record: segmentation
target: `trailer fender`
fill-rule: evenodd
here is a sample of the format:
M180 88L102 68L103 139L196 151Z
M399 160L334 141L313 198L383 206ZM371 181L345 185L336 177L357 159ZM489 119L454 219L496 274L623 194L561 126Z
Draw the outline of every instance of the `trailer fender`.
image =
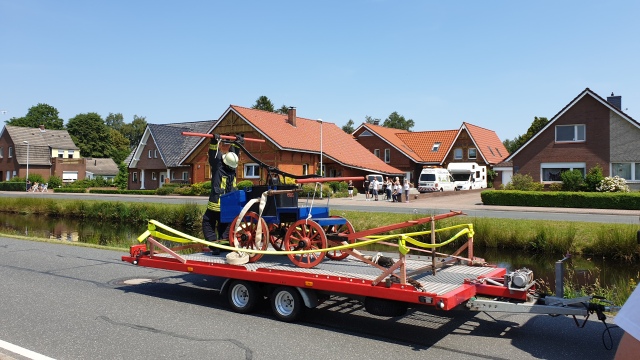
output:
M297 287L296 287L302 298L304 303L307 308L314 308L318 306L320 302L319 302L317 294L315 290L308 289Z

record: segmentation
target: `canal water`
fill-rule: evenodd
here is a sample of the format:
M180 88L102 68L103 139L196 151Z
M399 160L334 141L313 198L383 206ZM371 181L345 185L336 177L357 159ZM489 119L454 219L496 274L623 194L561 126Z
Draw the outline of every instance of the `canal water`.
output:
M125 223L118 223L87 221L82 221L25 215L0 213L0 233L36 237L65 242L76 242L109 246L128 246L137 242L136 238L146 230L146 225L133 225ZM628 283L630 279L640 279L640 264L627 264L611 259L577 256L573 256L566 263L567 273L572 274L573 280L582 285L590 285L597 282L599 285L610 286L622 283ZM563 258L563 254L546 255L542 254L531 254L520 251L509 251L494 249L486 249L475 247L474 256L483 258L489 263L512 270L527 268L532 270L536 279L541 279L553 288L555 276L555 262Z

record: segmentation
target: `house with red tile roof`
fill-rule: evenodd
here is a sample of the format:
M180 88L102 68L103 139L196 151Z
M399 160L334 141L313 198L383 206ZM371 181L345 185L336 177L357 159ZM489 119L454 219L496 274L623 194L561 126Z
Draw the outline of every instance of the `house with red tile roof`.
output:
M613 94L605 99L588 88L586 88L554 116L549 123L521 147L507 158L500 168L500 176L502 183L507 184L514 173L528 174L536 181L546 184L561 182L560 174L564 171L576 169L581 171L583 175L596 165L602 166L604 176L619 176L626 179L631 189L640 189L640 124L621 110L621 97Z
M252 156L269 166L294 175L318 174L322 155L322 166L326 177L355 176L363 176L370 173L375 173L392 176L402 176L403 172L377 157L334 123L298 117L295 108L290 108L287 114L282 114L231 105L216 122L210 133L221 134L244 134L245 138L264 139L264 143L246 141L244 146ZM199 142L180 160L181 164L189 164L191 171L190 177L195 183L208 180L211 172L208 163L208 150L209 138L200 138ZM250 180L256 184L265 184L267 175L247 154L241 154L237 174L237 181Z
M508 152L495 132L469 123L464 122L458 130L427 131L411 132L404 130L388 128L374 124L364 123L355 130L353 135L361 144L375 155L387 163L403 171L406 178L413 182L417 179L424 166L438 166L445 167L452 162L475 162L482 166L490 167L502 161L508 156Z

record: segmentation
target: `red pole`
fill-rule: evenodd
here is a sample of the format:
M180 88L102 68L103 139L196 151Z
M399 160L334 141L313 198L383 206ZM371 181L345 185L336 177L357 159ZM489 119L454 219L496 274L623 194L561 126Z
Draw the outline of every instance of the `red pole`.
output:
M316 178L298 179L297 178L296 183L300 184L307 183L323 182L338 181L359 180L364 180L364 177L360 176L361 177L344 177Z
M195 136L200 137L213 138L214 134L197 133L189 132L182 132L183 137L184 136ZM250 142L265 142L265 140L263 139L246 138L243 140ZM220 135L220 138L226 140L236 140L236 136Z

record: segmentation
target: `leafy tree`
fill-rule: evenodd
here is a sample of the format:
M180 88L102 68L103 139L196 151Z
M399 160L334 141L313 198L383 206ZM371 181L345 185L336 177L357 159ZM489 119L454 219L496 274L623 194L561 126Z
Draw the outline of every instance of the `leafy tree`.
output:
M43 124L46 129L59 130L64 129L64 121L59 116L58 110L54 107L44 103L40 103L35 106L32 106L24 117L16 118L12 118L5 122L9 125L15 126L36 128Z
M391 128L400 129L410 131L413 126L415 125L414 121L410 119L408 120L405 119L404 116L398 114L397 112L392 112L389 116L384 122L383 125L384 127Z
M365 115L365 122L369 124L373 124L376 125L380 123L380 119L376 118L372 118L372 117L367 115L366 117Z
M252 107L252 109L262 110L272 112L274 112L274 106L272 102L265 96L260 96L256 101L256 102Z
M139 117L136 115L134 115L134 120L129 124L124 124L120 132L121 132L124 137L129 140L130 151L137 147L142 137L147 126L146 117Z
M345 133L352 134L354 131L354 121L351 119L350 118L346 125L343 126L342 129Z
M100 158L109 157L110 153L109 139L110 131L99 114L92 112L90 113L80 114L68 120L67 129L74 142L80 149L82 157L96 157Z
M130 151L130 144L128 139L123 136L120 132L110 127L109 132L109 146L110 144L109 153L109 157L113 159L116 164L120 163L126 158Z
M276 113L283 114L288 114L289 108L289 107L283 104L282 107L275 111Z
M120 113L115 114L111 113L109 113L109 115L105 118L105 122L106 126L117 131L121 131L122 128L125 124L123 115Z
M535 117L532 123L525 134L518 136L511 141L507 144L505 144L506 140L503 143L511 155L516 151L539 132L543 128L550 122L546 117Z
M118 173L114 179L114 183L116 187L122 190L127 189L129 172L128 171L128 165L123 162L119 162L121 163L118 163L119 172Z

